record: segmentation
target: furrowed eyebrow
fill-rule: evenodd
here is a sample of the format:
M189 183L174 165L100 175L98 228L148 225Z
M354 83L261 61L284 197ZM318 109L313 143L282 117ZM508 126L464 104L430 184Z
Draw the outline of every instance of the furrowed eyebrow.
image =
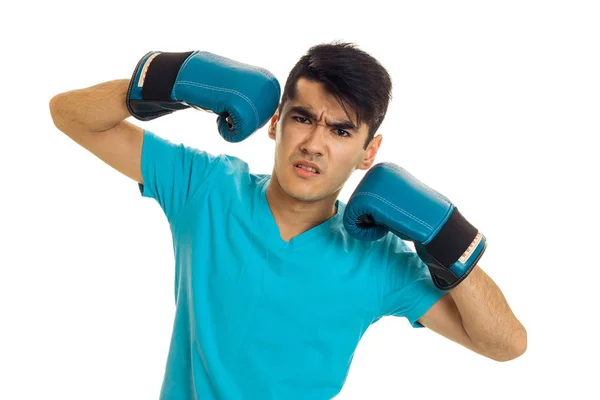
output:
M299 114L304 117L316 120L317 118L315 114L305 107L301 106L295 106L290 109L289 113L294 113ZM352 122L347 120L331 123L326 123L326 125L330 127L334 127L338 129L347 130L357 130L357 128Z

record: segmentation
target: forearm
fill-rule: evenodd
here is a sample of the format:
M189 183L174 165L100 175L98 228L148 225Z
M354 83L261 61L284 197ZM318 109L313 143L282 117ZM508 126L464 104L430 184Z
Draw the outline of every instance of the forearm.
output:
M527 344L526 330L514 315L501 291L495 282L477 265L463 282L449 291L460 313L463 326L474 345L492 355L499 360L509 360L520 355L525 351Z
M86 88L73 90L56 95L50 102L50 110L55 125L62 131L66 133L89 132L100 132L111 128L131 115L126 106L126 97L129 83L129 79L121 79L102 83Z

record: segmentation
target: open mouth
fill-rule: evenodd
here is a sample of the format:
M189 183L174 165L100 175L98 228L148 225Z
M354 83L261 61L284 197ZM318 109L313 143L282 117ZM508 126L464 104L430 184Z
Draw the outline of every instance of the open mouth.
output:
M303 177L308 177L315 176L319 175L319 171L314 168L310 167L301 164L297 164L293 166L295 167L295 169L298 174L299 175Z

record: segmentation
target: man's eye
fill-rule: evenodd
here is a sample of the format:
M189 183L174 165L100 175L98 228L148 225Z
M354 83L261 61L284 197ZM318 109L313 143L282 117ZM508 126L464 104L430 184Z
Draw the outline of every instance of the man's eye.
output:
M346 137L350 136L350 134L346 131L341 129L337 129L338 134L341 136Z
M309 121L308 118L303 117L299 116L294 116L293 118L299 122L301 123L305 123L305 121Z

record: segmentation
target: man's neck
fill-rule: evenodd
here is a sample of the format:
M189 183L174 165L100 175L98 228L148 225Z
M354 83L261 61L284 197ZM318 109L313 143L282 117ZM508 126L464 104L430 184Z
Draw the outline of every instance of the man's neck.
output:
M266 190L266 195L268 203L274 218L280 231L280 235L284 241L289 241L294 237L320 224L334 216L337 211L336 202L337 194L321 200L313 202L304 202L291 197L283 191L274 173Z

